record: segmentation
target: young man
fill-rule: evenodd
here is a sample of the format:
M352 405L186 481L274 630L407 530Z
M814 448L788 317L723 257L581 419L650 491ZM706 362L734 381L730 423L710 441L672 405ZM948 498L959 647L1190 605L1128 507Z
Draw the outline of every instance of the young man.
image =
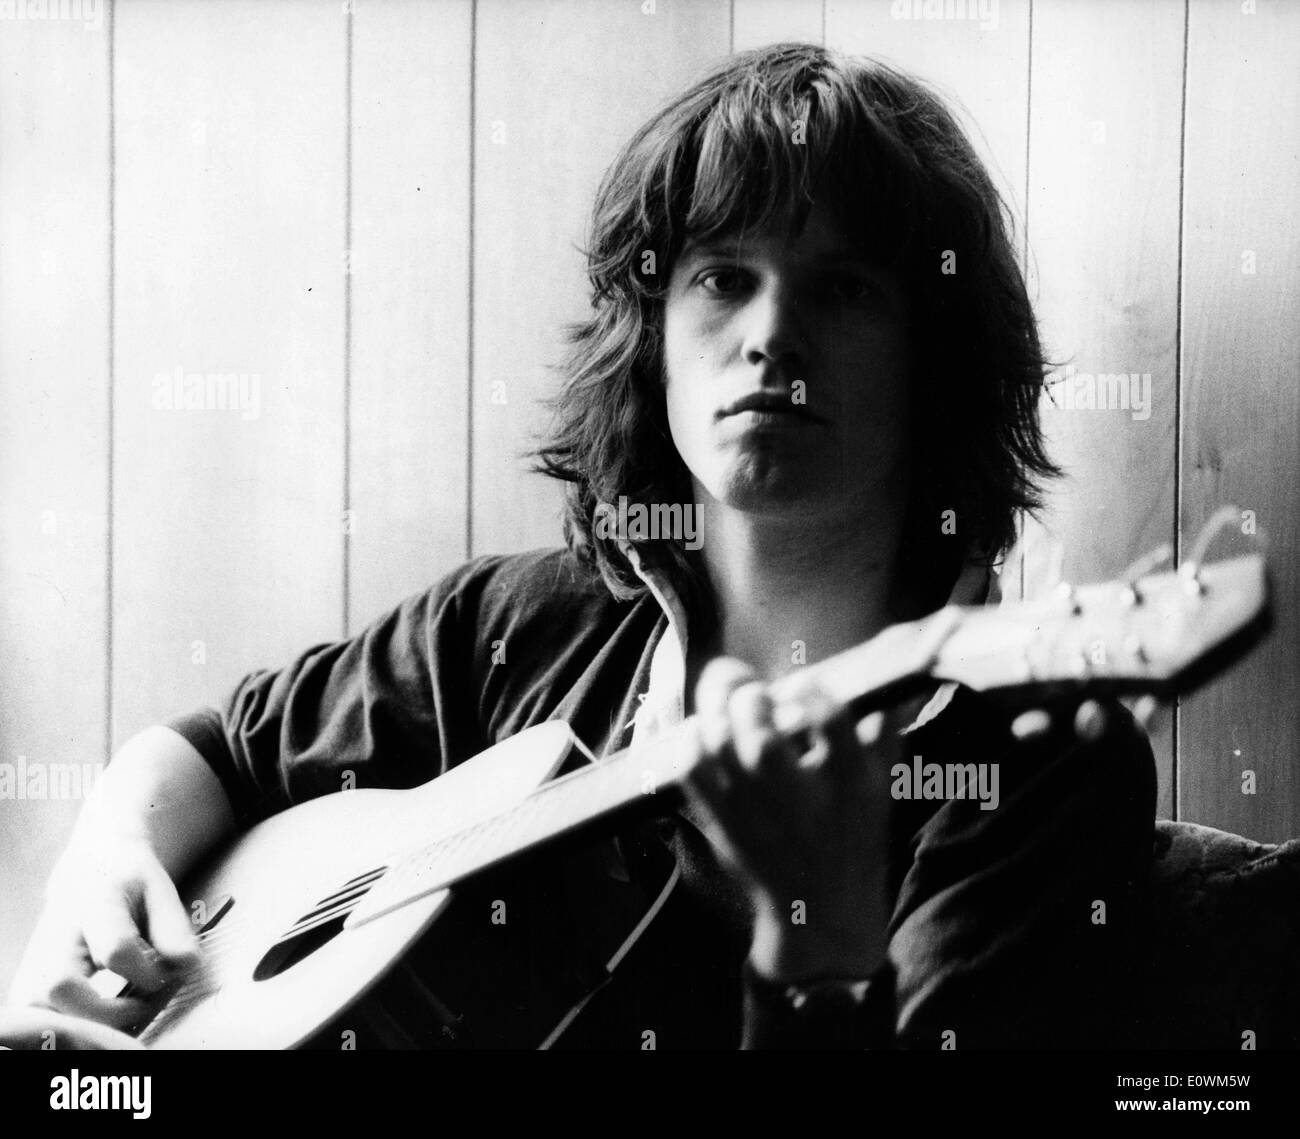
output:
M996 599L990 568L1052 467L1042 449L1036 410L1044 369L1033 317L995 190L951 115L924 86L883 66L798 44L742 54L650 120L613 165L597 197L589 259L594 313L578 331L543 470L568 482L567 550L477 559L346 642L313 648L285 669L248 676L225 705L137 735L115 758L51 883L50 902L13 989L10 1040L53 1022L79 1039L126 1040L85 1020L124 1027L140 1016L137 1000L102 998L87 980L102 965L153 991L196 950L173 880L235 828L343 784L413 787L532 724L561 717L598 753L649 737L698 710L703 761L690 778L687 806L619 847L635 877L639 842L671 851L682 874L680 897L626 963L629 997L599 1001L566 1042L598 1047L685 1046L1102 1046L1128 1043L1127 951L1151 842L1155 773L1146 741L1113 706L1106 737L1083 739L1061 725L1017 742L1006 715L952 684L859 725L823 693L806 689L777 708L766 684L944 607ZM998 772L997 799L894 800L888 773L896 758L984 763ZM610 526L619 502L698 508L699 534L650 538Z

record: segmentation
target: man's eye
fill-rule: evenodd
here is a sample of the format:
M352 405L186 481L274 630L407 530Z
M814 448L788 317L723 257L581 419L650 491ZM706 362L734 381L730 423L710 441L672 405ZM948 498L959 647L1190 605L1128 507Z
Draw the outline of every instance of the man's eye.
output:
M827 282L827 290L833 298L843 301L858 301L868 298L873 290L870 282L856 274L833 274Z
M707 271L701 274L698 280L699 285L707 292L718 296L725 296L738 293L744 284L743 275L739 270L725 269Z

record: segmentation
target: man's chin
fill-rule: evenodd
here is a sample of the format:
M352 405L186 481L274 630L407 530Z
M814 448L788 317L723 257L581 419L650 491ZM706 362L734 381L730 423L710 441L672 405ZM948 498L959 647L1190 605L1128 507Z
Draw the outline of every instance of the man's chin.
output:
M834 489L790 471L769 470L761 477L749 477L733 479L716 498L722 505L739 512L763 518L812 521L834 510L837 500Z

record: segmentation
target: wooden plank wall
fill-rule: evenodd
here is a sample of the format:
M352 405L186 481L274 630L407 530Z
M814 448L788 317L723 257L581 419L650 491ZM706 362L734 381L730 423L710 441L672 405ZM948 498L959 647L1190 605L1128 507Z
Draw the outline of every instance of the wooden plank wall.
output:
M472 0L446 0L434 5L385 0L357 5L353 18L351 121L350 326L348 430L347 610L343 625L355 630L460 561L468 551L468 435L471 211Z
M1151 376L1150 407L1139 410L1075 408L1062 391L1042 403L1049 445L1067 476L1054 490L1048 528L1065 552L1063 571L1067 580L1085 581L1109 578L1161 543L1175 541L1178 282L1183 6L1181 0L1084 6L1067 0L1037 0L1033 12L1028 204L1031 245L1028 266L1047 348L1057 365L1058 389L1082 374ZM1174 717L1166 714L1152 726L1160 780L1160 812L1172 816L1174 799Z
M108 31L69 23L38 28L9 25L0 30L0 201L0 693L0 761L19 771L25 763L103 763L108 749L108 557L110 537L110 299L111 155L110 44ZM38 913L41 887L81 803L73 800L0 801L0 987L7 987L22 942Z
M304 0L186 4L136 1L115 7L114 103L116 130L112 643L113 736L118 743L148 721L220 698L232 680L248 669L250 647L274 661L342 631L345 281L341 258L345 229L348 23L336 8ZM215 374L240 376L240 407L221 409L218 391L203 410L160 406L159 377L186 376Z
M1232 502L1253 513L1238 529L1265 533L1270 547L1276 616L1272 637L1230 675L1187 704L1180 717L1177 801L1180 815L1258 837L1277 839L1300 834L1300 584L1296 554L1300 541L1300 234L1295 207L1300 200L1300 67L1300 5L1193 1L1189 11L1184 199L1178 528L1184 551L1204 518L1221 503ZM1218 547L1227 554L1251 546L1256 539L1235 532Z
M1235 0L1002 0L965 19L925 19L926 5L853 0L117 0L94 30L66 22L9 22L0 36L0 586L0 762L102 762L112 746L148 723L220 697L240 675L361 625L471 555L557 543L559 493L519 461L542 427L537 401L552 389L563 325L585 310L580 250L593 189L621 142L658 104L728 52L793 37L890 58L958 99L1026 237L1022 249L1051 353L1075 372L1150 374L1151 412L1044 409L1053 450L1070 472L1031 548L1060 540L1069 578L1107 576L1162 540L1187 550L1201 522L1220 501L1236 500L1271 540L1279 621L1270 642L1244 665L1187 701L1155 731L1163 812L1273 840L1300 833L1297 751L1297 455L1300 451L1300 301L1292 204L1299 198L1300 6ZM35 915L41 883L78 804L0 801L0 987ZM177 374L246 376L244 409L167 409L166 382ZM1242 794L1244 770L1255 772L1257 794Z

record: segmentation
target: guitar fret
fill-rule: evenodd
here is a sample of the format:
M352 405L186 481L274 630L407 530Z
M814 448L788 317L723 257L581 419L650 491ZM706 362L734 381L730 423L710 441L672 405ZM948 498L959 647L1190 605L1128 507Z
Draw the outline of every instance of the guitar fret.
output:
M654 766L655 753L664 754L665 747L637 756L645 765L633 764L631 752L620 753L559 781L543 785L527 799L504 812L440 839L400 863L389 874L385 894L400 894L409 890L427 893L450 884L595 817L633 801L651 785L656 791L671 781ZM645 773L655 777L647 785Z

